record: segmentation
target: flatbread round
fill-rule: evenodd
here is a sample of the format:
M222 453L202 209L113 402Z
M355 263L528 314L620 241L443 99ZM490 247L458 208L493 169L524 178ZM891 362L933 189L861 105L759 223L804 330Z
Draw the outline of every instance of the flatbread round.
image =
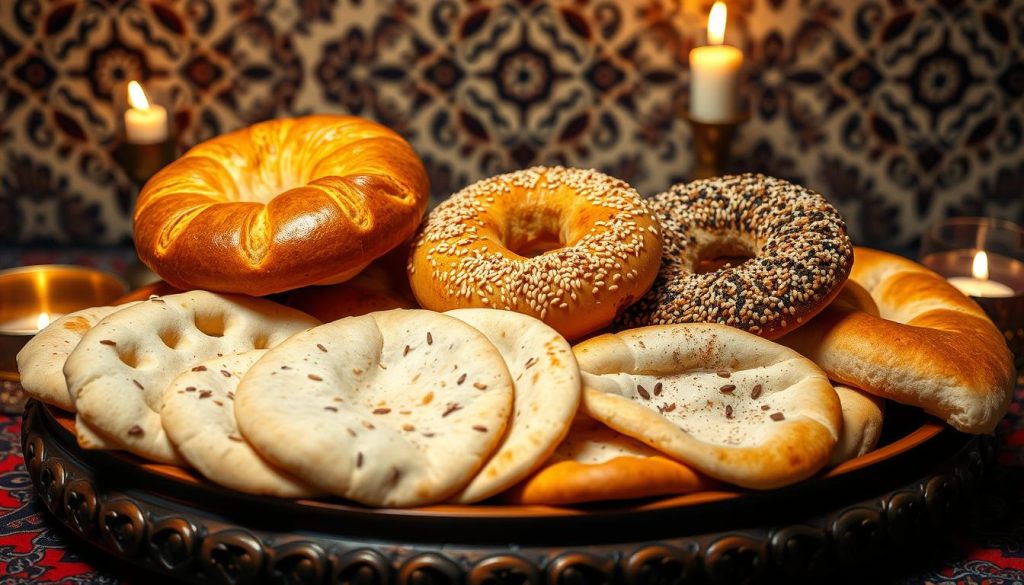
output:
M534 317L509 311L479 308L451 310L444 313L467 323L483 333L500 352L514 381L515 392L513 413L507 430L498 449L463 491L453 498L454 502L467 504L485 499L505 490L521 480L545 461L565 436L577 410L580 398L580 374L570 344L554 329Z
M508 422L513 400L513 383L500 353L481 332L454 318L424 310L393 310L339 320L297 335L270 352L252 367L239 386L235 404L237 421L246 439L270 461L326 492L373 506L413 506L442 501L464 486L497 447Z
M172 464L183 463L163 431L158 412L164 389L182 371L206 359L274 346L292 334L318 324L316 320L305 314L269 301L237 295L220 295L204 291L190 292L153 298L110 315L87 332L65 363L64 372L78 415L80 444L85 448L122 449L155 461Z
M789 484L811 476L827 463L841 430L842 418L839 401L825 374L815 364L788 348L728 326L712 324L679 324L648 327L595 337L574 347L583 376L584 394L581 408L596 419L712 477L744 487L764 490Z
M25 390L32 397L70 412L75 412L74 404L70 396L63 370L64 365L68 357L88 331L106 316L136 303L131 303L126 305L93 307L67 314L53 321L45 328L30 339L18 354L17 359L21 385Z
M245 440L238 429L234 414L234 397L240 380L250 368L268 350L254 350L247 352L206 360L178 375L164 392L160 414L164 430L179 454L193 467L211 481L234 490L257 495L268 495L286 498L314 496L316 490L268 463Z
M843 419L843 429L828 465L831 467L869 452L874 448L880 437L884 419L884 399L869 394L850 386L834 383L834 388L840 400Z
M581 412L574 421L567 436L547 462L532 476L509 493L507 499L513 503L543 505L564 505L598 501L643 498L657 495L690 493L707 489L712 482L681 463L668 458L640 442L612 429Z

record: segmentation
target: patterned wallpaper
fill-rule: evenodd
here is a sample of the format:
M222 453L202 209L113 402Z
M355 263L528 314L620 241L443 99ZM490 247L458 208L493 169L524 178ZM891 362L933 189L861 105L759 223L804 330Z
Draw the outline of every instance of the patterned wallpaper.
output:
M695 0L378 0L2 0L0 8L0 242L120 243L128 238L134 187L113 159L126 79L144 79L153 97L172 111L180 147L264 118L314 112L349 112L377 119L405 134L427 163L438 199L474 180L501 171L549 161L599 167L653 195L686 176L692 163L690 128L677 116L687 105L687 51L703 41L707 2ZM1024 3L1019 0L731 0L728 40L745 51L743 94L753 118L740 130L734 150L736 170L758 170L799 181L827 195L842 210L857 241L888 247L911 246L924 226L948 214L985 214L1024 220Z

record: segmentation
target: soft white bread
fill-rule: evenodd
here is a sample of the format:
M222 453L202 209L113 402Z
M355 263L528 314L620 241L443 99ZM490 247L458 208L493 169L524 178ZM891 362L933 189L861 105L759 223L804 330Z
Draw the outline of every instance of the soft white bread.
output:
M831 467L870 452L879 441L884 420L884 400L880 398L851 387L840 384L833 384L840 401L843 418L843 429L828 465Z
M858 246L850 278L868 292L879 310L877 315L865 311L862 304L846 290L814 320L779 341L815 361L834 380L901 403L917 406L963 432L984 433L991 432L1007 410L1015 377L1012 357L1002 336L980 307L940 276L915 262L890 254Z

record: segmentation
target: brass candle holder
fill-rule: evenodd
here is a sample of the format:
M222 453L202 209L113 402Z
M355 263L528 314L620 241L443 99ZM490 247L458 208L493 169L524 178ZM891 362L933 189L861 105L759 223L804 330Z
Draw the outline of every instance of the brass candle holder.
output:
M114 275L87 267L60 265L36 265L0 271L0 412L11 413L20 412L26 398L20 386L16 355L31 338L51 321L71 312L94 306L107 305L127 292L127 285Z
M168 164L174 161L177 155L177 147L173 139L168 139L162 142L147 144L138 144L127 142L122 135L122 139L114 151L114 158L134 184L136 193L155 173ZM160 278L139 260L138 260L128 268L126 277L133 289L138 288L156 281Z
M158 143L148 144L138 144L130 143L122 139L114 151L114 159L133 182L137 188L141 188L155 173L175 159L177 147L174 141L170 139Z
M749 119L749 113L742 114L731 120L716 122L707 122L694 119L687 113L682 116L691 126L693 130L693 137L695 164L691 174L691 180L703 179L722 175L727 167L732 143L737 128Z

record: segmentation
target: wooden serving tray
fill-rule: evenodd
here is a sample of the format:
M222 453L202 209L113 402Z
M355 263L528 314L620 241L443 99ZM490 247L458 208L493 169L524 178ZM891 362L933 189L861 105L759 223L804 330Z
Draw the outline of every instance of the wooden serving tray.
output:
M76 445L71 417L34 401L27 407L22 438L26 462L37 492L52 514L80 537L108 554L156 574L201 583L289 582L364 585L680 585L686 583L749 583L761 580L816 580L839 570L858 570L925 553L936 538L949 533L994 454L993 438L962 435L915 410L890 404L879 449L796 485L771 491L721 490L674 497L567 507L504 505L498 502L469 506L442 505L410 509L370 509L338 499L290 500L251 496L220 488L185 470L146 462L120 452L84 451Z

